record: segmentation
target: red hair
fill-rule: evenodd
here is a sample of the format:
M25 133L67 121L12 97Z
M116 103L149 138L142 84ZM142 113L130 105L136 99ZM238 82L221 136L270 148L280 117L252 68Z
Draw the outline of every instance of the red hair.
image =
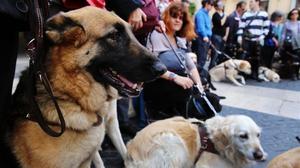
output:
M164 22L166 25L166 29L167 31L171 29L171 24L170 20L172 15L176 15L178 16L182 15L182 22L183 20L182 28L178 31L176 33L177 36L186 38L187 40L191 40L198 36L196 35L194 29L194 25L188 11L187 10L182 3L178 2L173 2L166 8L162 15L162 18Z

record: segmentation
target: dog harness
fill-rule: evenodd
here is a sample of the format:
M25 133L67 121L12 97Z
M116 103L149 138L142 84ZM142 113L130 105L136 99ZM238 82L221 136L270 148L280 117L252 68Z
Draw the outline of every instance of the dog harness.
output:
M200 122L196 122L198 123L192 123L198 125L198 129L200 137L201 146L197 156L194 162L195 165L197 161L198 161L201 156L201 154L205 151L219 155L219 153L215 148L213 143L209 138L209 134L208 134L206 126L202 123Z
M19 114L19 116L26 119L34 122L38 122L38 120L36 116L35 118L33 113L32 115L29 111L29 113L25 113ZM96 122L95 122L91 125L94 127L96 127L102 124L103 122L103 117L99 116L101 115L96 114L97 119ZM48 125L53 126L61 126L61 124L59 123L57 123L49 121L45 121ZM14 117L18 117L17 115Z

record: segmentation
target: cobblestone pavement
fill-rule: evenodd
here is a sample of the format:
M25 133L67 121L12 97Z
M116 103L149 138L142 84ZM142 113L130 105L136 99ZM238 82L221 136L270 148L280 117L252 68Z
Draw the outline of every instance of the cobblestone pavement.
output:
M268 114L260 113L252 111L235 108L225 106L221 114L221 115L242 114L249 116L254 119L254 120L263 130L261 138L261 142L264 149L268 154L268 160L265 162L259 163L251 168L265 168L268 162L277 155L292 148L300 146L300 145L295 138L296 136L300 136L300 120L296 120L272 115ZM107 168L119 168L123 167L122 164L122 160L119 154L115 150L111 149L107 149L102 152L101 155Z

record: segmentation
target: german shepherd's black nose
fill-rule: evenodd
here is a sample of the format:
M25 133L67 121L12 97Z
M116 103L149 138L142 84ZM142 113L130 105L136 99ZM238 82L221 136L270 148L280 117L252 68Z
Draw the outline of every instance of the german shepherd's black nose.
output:
M167 70L166 66L160 61L158 60L154 62L152 68L153 74L155 74L155 76L160 76L164 74Z

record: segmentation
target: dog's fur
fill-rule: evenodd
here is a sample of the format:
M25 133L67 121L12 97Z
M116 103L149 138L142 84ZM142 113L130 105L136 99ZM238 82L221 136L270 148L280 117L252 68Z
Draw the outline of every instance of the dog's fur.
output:
M269 163L267 168L300 168L300 147L299 147L292 149L277 156L273 159Z
M238 86L242 86L246 84L244 77L241 75L239 75L239 72L242 72L249 75L250 73L251 75L251 66L249 62L244 60L230 59L220 64L209 70L209 73L211 77L212 81L216 81L217 82L229 80L230 81L236 85ZM240 80L242 81L240 82L238 82L237 79Z
M277 73L266 67L260 66L258 72L258 78L267 82L271 82L269 81L277 83L280 81L280 77Z
M134 89L135 83L153 80L164 72L165 68L156 57L139 44L133 35L127 23L110 12L92 7L87 7L65 13L60 13L47 20L45 36L48 42L45 63L45 68L54 93L64 117L66 125L66 130L62 136L56 138L48 135L42 130L36 122L19 117L13 124L9 141L13 152L22 167L27 168L78 168L91 167L91 160L94 160L95 167L104 167L98 152L106 131L113 143L124 159L127 152L120 133L116 113L116 100L120 94L125 95L135 93ZM14 114L28 114L33 110L28 93L26 82L31 79L26 70L21 78L14 96ZM37 81L35 86L36 90L36 100L46 121L56 124L59 122L54 105L41 83ZM114 78L124 86L120 87L112 81L108 74L118 76L114 73L124 76L122 81L120 76ZM101 125L95 125L99 119L98 115L104 119ZM51 125L52 129L59 130L59 126Z
M196 119L191 119L187 120L181 117L176 117L155 122L151 124L138 133L134 139L127 143L128 155L125 161L126 168L136 168L141 167L146 168L150 168L154 167L159 168L190 168L195 166L196 168L215 168L219 167L226 168L240 168L248 165L256 160L254 157L254 153L259 152L262 156L259 160L265 159L266 155L263 150L260 143L259 137L261 130L251 118L240 115L232 115L234 116L222 117L218 116L205 121L205 126L209 135L210 140L212 141L216 150L221 154L217 155L204 151L201 155L199 160L196 159L201 146L199 133L198 130L198 125L192 123L196 121ZM248 139L242 138L246 136ZM196 160L196 166L194 164Z

